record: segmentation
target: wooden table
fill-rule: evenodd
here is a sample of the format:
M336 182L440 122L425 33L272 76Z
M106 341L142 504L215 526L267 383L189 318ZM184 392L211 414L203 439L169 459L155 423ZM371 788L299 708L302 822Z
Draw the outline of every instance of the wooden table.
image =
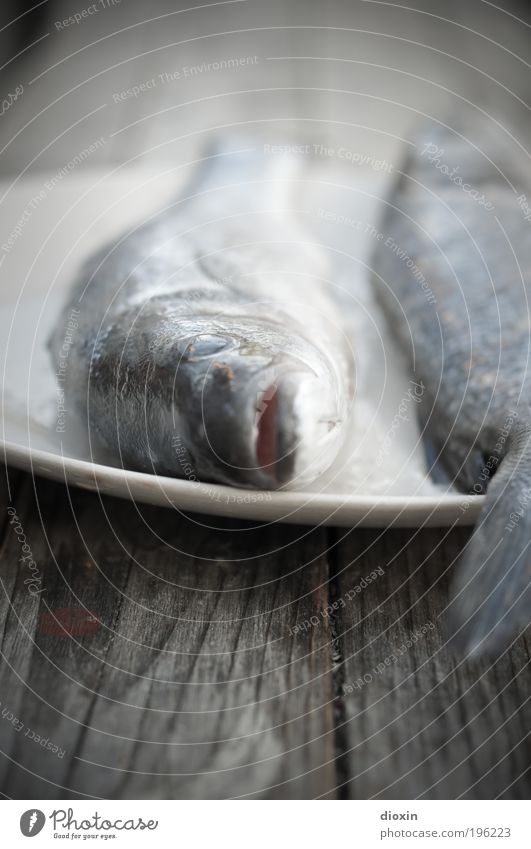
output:
M1 495L0 614L0 790L8 798L225 798L229 797L334 798L522 798L529 795L529 641L520 640L498 660L463 663L445 647L444 618L449 578L467 537L466 530L335 530L278 525L258 526L155 509L107 498L9 470ZM420 16L401 10L370 4L288 4L240 4L137 25L146 16L145 4L129 2L58 33L52 22L72 13L68 3L55 3L41 47L12 64L13 83L24 81L24 97L3 119L2 173L16 175L61 166L103 133L106 143L89 165L187 156L186 130L211 128L227 120L276 119L281 137L300 118L313 134L327 121L349 139L354 125L385 126L375 93L387 92L386 116L400 134L413 116L390 101L403 102L407 78L412 103L436 91L422 82L422 73L461 91L468 73L479 88L492 83L466 67L499 56L466 31ZM116 102L112 95L159 73L206 59L259 54L245 74L198 75L193 85L158 85L150 95ZM506 18L503 33L494 17L489 30L523 55L528 33ZM504 52L504 80L523 93L522 66ZM22 562L21 533L39 570L39 592L30 592L28 561ZM359 64L302 60L286 65L277 55L354 57ZM472 4L451 4L448 15L473 15ZM362 72L368 62L380 62L372 86ZM338 12L345 31L322 30ZM411 48L415 38L435 46L432 52ZM231 35L200 39L204 27ZM175 4L160 2L156 12L175 14ZM280 29L295 20L315 29ZM399 66L406 75L385 72L385 65ZM443 52L450 38L456 62ZM373 34L387 27L395 40Z
M0 789L13 798L225 798L229 797L334 798L525 798L529 792L529 642L520 640L497 661L459 662L445 649L442 613L447 600L448 577L467 535L461 531L346 531L276 525L258 526L136 505L10 472L10 497L3 491L1 557ZM28 592L29 567L21 561L21 545L5 506L11 502L43 578L39 594ZM375 572L377 577L363 588L363 580ZM51 741L47 750L34 737Z

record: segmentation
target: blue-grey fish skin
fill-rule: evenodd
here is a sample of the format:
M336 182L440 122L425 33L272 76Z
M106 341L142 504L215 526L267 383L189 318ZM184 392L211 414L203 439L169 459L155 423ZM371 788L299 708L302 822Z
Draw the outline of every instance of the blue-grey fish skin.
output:
M530 373L531 223L523 212L521 198L530 185L516 155L508 155L509 142L496 139L487 124L472 143L448 128L421 131L388 203L381 227L383 237L373 255L374 285L392 328L407 355L414 377L426 386L420 407L425 436L459 488L465 493L487 493L485 507L459 565L451 602L449 634L454 643L469 654L502 649L528 625L531 612L531 441Z
M50 343L52 358L57 363L67 316L74 307L79 311L64 380L65 402L86 423L91 439L109 449L118 465L146 472L250 487L271 488L314 477L332 461L344 438L347 409L352 391L348 345L335 326L336 316L326 284L326 262L321 250L313 246L283 204L283 171L292 165L272 162L252 146L239 154L231 144L217 148L183 195L149 220L106 246L83 265Z

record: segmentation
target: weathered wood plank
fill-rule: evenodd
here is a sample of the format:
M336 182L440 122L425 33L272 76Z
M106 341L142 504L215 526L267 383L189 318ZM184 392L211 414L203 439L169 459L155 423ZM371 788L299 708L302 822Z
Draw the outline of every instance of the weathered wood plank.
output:
M218 530L209 529L210 521L107 499L101 505L96 495L71 490L71 506L65 489L49 482L37 481L38 514L27 477L24 493L15 505L34 556L42 570L43 592L36 598L25 588L17 538L7 536L2 551L2 665L0 685L2 703L24 726L18 732L8 720L0 723L0 747L5 753L0 772L0 790L14 798L95 797L213 798L249 795L272 797L311 797L330 792L335 785L331 658L327 623L321 613L327 603L326 537L319 532L279 525L255 528L214 520ZM295 631L295 625L315 615L322 619L322 628ZM36 743L31 731L61 748L55 754Z
M96 496L72 491L73 509L63 488L38 481L36 501L31 478L23 475L13 492L14 503L35 562L43 569L43 593L33 596L24 582L32 576L12 525L3 521L0 556L0 700L21 727L0 716L0 786L5 796L213 797L246 794L273 796L334 795L334 785L349 781L342 793L358 797L528 796L528 645L523 640L500 662L460 665L444 649L438 623L448 592L445 571L465 539L463 532L378 533L354 532L338 548L333 592L339 600L378 565L386 571L331 617L326 616L326 540L322 532L278 527L239 531L226 522L219 531L207 531L192 519L106 500L102 507ZM182 37L253 27L330 23L330 7L317 4L246 4L173 17L118 34L78 54L30 85L31 78L87 43L148 15L145 4L126 4L63 32L52 32L53 20L71 13L67 3L57 4L49 22L51 35L10 72L13 84L24 83L24 95L4 117L2 146L43 108L49 107L4 151L2 169L17 174L36 157L35 168L59 168L102 133L107 143L87 164L133 159L163 141L155 157L184 162L197 142L171 144L174 137L230 121L265 120L249 128L285 142L296 116L310 121L297 129L303 142L328 134L341 144L378 153L384 134L348 129L343 120L403 133L412 113L390 104L378 107L372 93L416 107L435 91L399 71L429 76L467 95L471 84L459 61L394 40L393 56L385 31L445 49L450 35L454 53L484 68L525 98L527 81L518 62L510 63L506 52L484 51L484 40L412 12L369 4L354 8L342 2L333 4L335 23L383 33L379 36L317 29L210 37L178 48L165 48ZM165 71L253 52L260 60L241 71L201 75L158 85L141 96L116 103L113 94ZM527 33L497 11L486 30L525 56ZM336 735L332 717L331 637L342 661L335 671ZM400 656L397 647L430 621L437 625ZM352 58L396 67L359 75ZM268 60L269 56L325 55L348 61ZM473 20L477 10L453 3L451 17ZM57 754L40 747L36 734L62 748ZM281 92L240 95L238 90L269 87ZM175 11L175 4L163 2L159 11ZM0 489L1 519L8 502ZM354 686L368 672L372 680ZM334 766L334 739L340 756Z
M7 528L8 519L7 510L13 499L15 493L23 475L17 470L5 466L2 454L0 454L0 458L3 464L0 470L0 530L0 541L3 537L3 534Z
M336 595L346 603L337 610L337 626L342 653L341 682L343 722L340 733L345 754L342 762L347 771L345 793L354 798L528 798L530 789L529 761L529 643L522 639L496 661L462 662L445 648L443 608L447 602L449 573L469 533L455 528L452 532L431 530L350 533L336 548ZM384 573L356 593L360 580L379 568Z

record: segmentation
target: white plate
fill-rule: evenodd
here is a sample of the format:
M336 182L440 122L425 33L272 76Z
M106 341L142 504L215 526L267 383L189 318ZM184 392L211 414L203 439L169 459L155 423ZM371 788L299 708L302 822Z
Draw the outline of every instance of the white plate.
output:
M420 525L443 526L476 520L483 498L458 494L450 487L434 486L427 474L415 416L414 392L364 279L363 261L371 250L367 238L352 224L357 219L371 222L377 193L388 190L382 175L356 169L354 187L328 166L324 172L313 166L310 179L301 188L300 205L317 237L332 248L352 319L351 329L358 355L358 390L347 446L332 468L307 490L265 493L144 474L118 468L103 452L91 456L82 426L69 415L65 434L57 433L57 396L52 365L45 344L79 262L101 244L162 204L175 192L182 175L141 170L86 171L82 174L46 175L1 186L0 275L2 290L0 313L0 349L2 368L2 435L7 463L28 471L99 492L163 506L246 519L349 526ZM327 224L321 210L349 216Z

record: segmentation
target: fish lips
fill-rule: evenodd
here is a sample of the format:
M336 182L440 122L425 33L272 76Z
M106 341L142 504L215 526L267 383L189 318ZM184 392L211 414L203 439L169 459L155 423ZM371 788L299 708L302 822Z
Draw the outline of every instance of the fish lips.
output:
M298 423L294 408L294 390L297 380L297 372L292 364L282 361L276 363L266 357L240 357L235 350L232 356L191 357L181 361L177 375L177 396L183 400L180 406L186 445L198 477L230 484L269 489L279 487L293 476L297 443ZM208 342L213 349L217 346L213 339Z

